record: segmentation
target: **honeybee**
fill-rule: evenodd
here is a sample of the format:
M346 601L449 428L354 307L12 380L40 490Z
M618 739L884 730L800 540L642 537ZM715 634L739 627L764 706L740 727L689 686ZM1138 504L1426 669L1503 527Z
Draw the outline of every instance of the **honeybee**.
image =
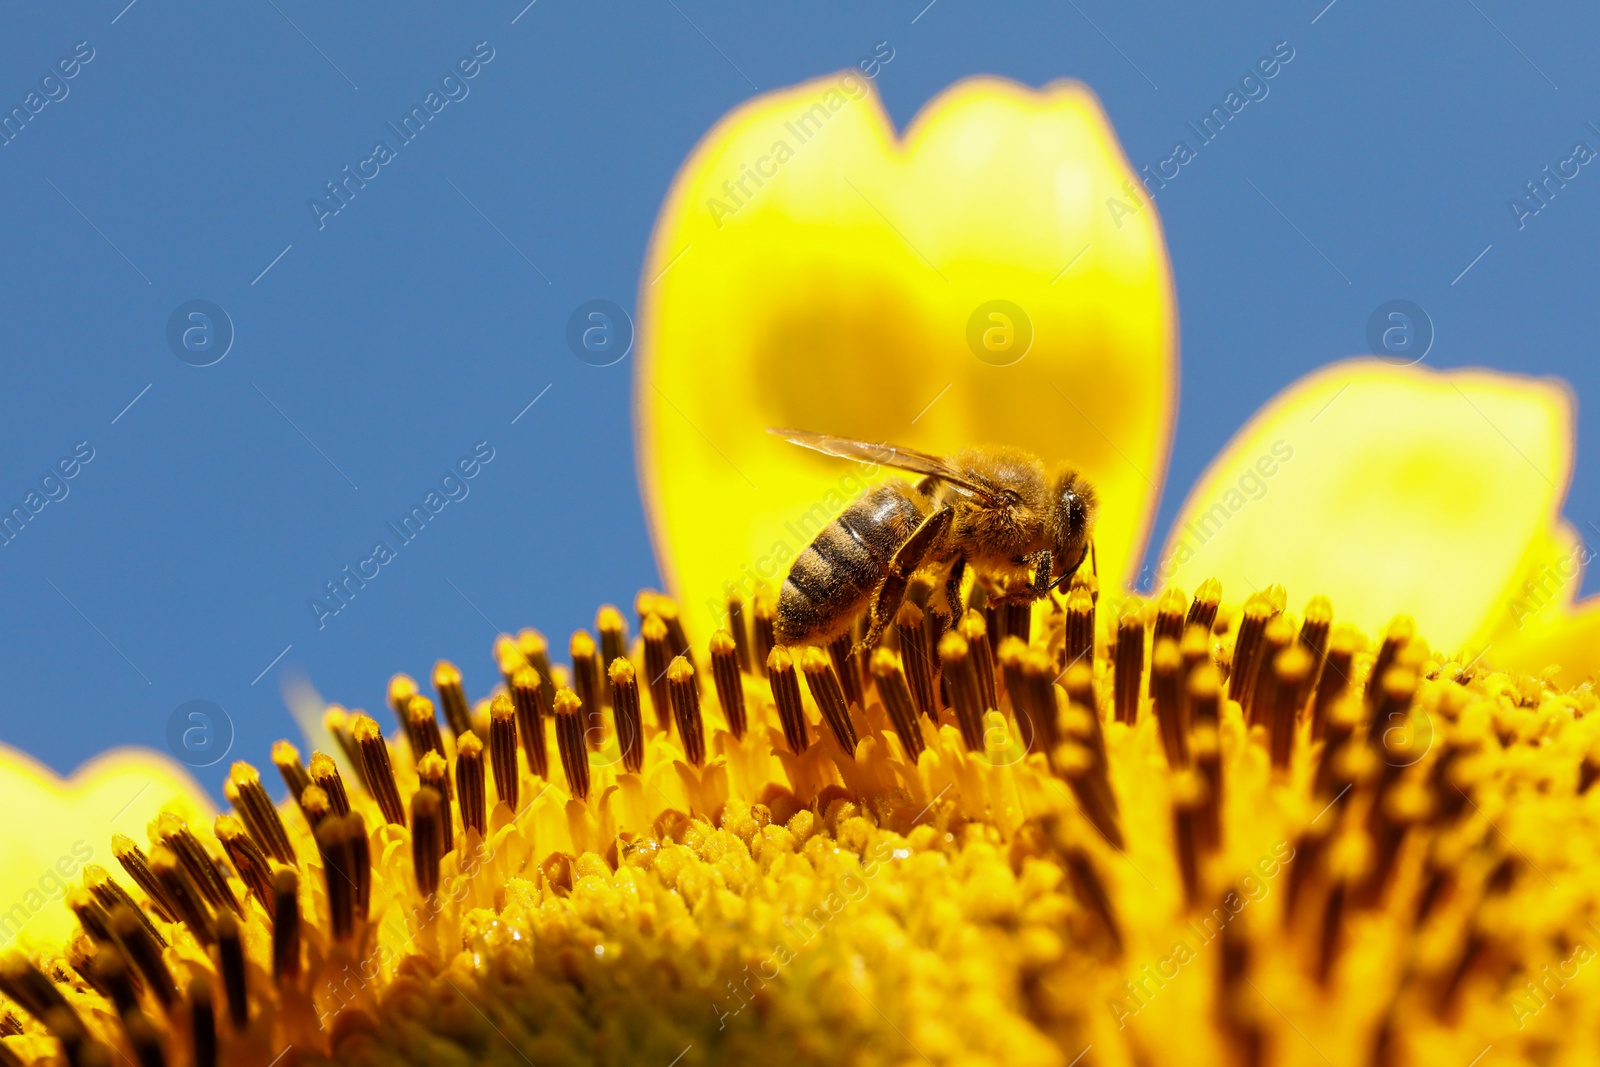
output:
M967 566L1022 590L1019 599L1036 599L1073 575L1091 552L1096 503L1093 487L1077 471L1065 466L1050 475L1038 456L1010 447L972 447L945 460L920 451L799 430L774 428L768 432L824 454L875 463L924 475L916 484L896 481L866 489L796 557L779 592L774 634L781 644L824 643L849 629L867 604L869 625L856 650L871 650L898 610L914 573L925 567L945 574L944 594L951 620L961 613L960 591Z

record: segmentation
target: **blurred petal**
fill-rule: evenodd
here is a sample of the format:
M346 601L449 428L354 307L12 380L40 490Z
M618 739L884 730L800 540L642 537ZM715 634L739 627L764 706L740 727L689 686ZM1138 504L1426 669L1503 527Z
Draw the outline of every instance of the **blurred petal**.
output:
M845 74L759 97L723 119L686 162L660 215L641 289L641 348L637 388L641 474L662 570L702 631L721 614L729 561L749 561L742 591L781 578L794 556L862 484L853 465L806 452L764 433L768 426L792 426L948 453L973 444L1008 443L1083 469L1101 492L1098 558L1103 580L1117 581L1139 560L1168 451L1176 388L1174 298L1156 211L1128 191L1138 188L1094 96L1080 85L1061 83L1037 92L996 78L966 80L931 102L899 143L869 83ZM998 299L1020 307L1008 350L1002 321L978 315L978 356L969 342L969 322L980 305ZM1031 324L1032 344L1019 359L1017 341Z
M1186 587L1215 574L1232 600L1274 581L1288 586L1292 605L1321 592L1333 597L1336 616L1374 633L1398 612L1413 615L1426 639L1445 651L1484 644L1509 620L1507 605L1530 571L1551 557L1572 454L1572 403L1564 384L1475 370L1442 372L1355 359L1321 370L1289 387L1238 433L1202 478L1180 513L1163 558L1162 578Z
M128 882L110 852L110 836L122 832L144 844L147 824L168 804L178 804L177 811L192 813L196 823L209 826L214 806L181 766L163 755L144 749L117 749L95 758L64 780L27 755L0 744L0 808L10 813L6 835L7 857L0 874L0 944L61 942L75 927L76 921L61 902L68 887L81 883L82 867L90 862L108 868L127 888Z
M1489 649L1484 660L1500 669L1539 676L1552 665L1558 668L1552 679L1559 686L1572 687L1586 680L1600 680L1600 597L1594 597L1570 609L1563 609L1557 618L1542 625L1535 625L1508 636Z

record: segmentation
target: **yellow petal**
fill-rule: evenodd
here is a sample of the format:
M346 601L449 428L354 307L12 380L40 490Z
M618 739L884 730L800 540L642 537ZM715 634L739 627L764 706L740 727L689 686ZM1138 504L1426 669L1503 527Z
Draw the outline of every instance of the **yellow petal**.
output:
M1540 676L1551 666L1559 667L1551 679L1560 686L1571 687L1584 681L1600 679L1600 597L1593 597L1572 608L1565 608L1553 619L1506 636L1489 648L1484 657L1485 662L1499 669Z
M808 453L764 433L769 426L791 426L946 453L984 443L1020 445L1052 463L1073 462L1096 484L1103 502L1096 544L1103 581L1117 582L1137 564L1166 462L1176 385L1173 297L1156 210L1133 196L1138 187L1094 96L1080 85L1060 83L1037 92L996 78L963 81L932 102L899 142L869 83L846 74L758 97L723 119L686 162L662 211L642 283L638 384L640 469L662 572L686 604L685 619L702 632L720 616L730 561L748 561L742 592L781 578L795 556L862 485L852 464ZM977 348L968 345L969 323L979 306L999 299L1021 308L1007 349L1004 321L978 315ZM1017 359L1026 325L1033 337Z
M130 748L114 750L91 760L65 781L27 755L0 744L0 810L6 814L6 861L0 865L0 945L61 943L76 927L76 921L61 902L69 886L80 884L84 864L104 865L127 889L130 884L111 854L110 836L121 832L144 844L146 824L170 803L191 814L198 825L209 826L214 810L211 802L178 763L154 751Z
M1572 445L1572 401L1562 383L1473 370L1442 373L1357 359L1318 371L1286 389L1234 437L1185 502L1157 573L1183 587L1215 574L1232 600L1273 582L1286 584L1293 604L1319 593L1331 595L1338 617L1374 632L1397 613L1410 613L1431 643L1447 651L1481 644L1506 623L1508 600L1535 560L1548 551L1569 476Z

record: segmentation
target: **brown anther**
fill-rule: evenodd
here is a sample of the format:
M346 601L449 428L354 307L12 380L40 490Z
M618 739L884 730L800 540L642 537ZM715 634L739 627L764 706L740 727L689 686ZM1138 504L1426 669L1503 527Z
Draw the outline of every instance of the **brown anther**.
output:
M1328 638L1327 647L1311 704L1311 741L1322 740L1325 736L1331 710L1337 706L1350 691L1354 659L1360 636L1352 627L1341 626L1333 629Z
M444 834L444 851L449 851L453 840L453 810L454 790L447 761L439 753L429 752L422 756L415 767L420 785L434 789L441 796L442 826Z
M194 886L208 905L214 909L227 908L242 915L242 909L222 869L184 822L170 813L164 813L158 818L156 836L158 841L172 849Z
M359 764L362 774L387 823L405 826L405 815L391 763L387 743L374 720L364 715L355 716L351 734L358 748Z
M286 740L279 740L271 747L271 757L289 791L290 798L298 801L304 789L312 783L309 774L301 761L300 753L296 747Z
M298 902L299 878L293 868L280 868L273 873L271 913L273 918L272 929L272 972L275 983L280 986L297 981L301 973L301 915Z
M772 650L776 647L775 626L776 596L768 589L757 590L753 600L752 621L752 662L761 673L765 674Z
M165 1010L170 1010L176 998L177 990L171 973L166 964L163 951L167 943L149 927L148 921L136 908L123 904L117 904L108 910L108 927L147 986Z
M407 728L407 712L411 699L418 695L420 691L414 679L403 673L396 673L391 679L387 687L386 701L402 730Z
M138 994L143 984L123 951L113 943L103 942L97 944L76 940L68 953L75 970L85 973L78 959L71 959L72 950L79 947L88 948L92 954L87 960L87 979L109 999L119 1014L138 1009Z
M1236 634L1228 677L1228 698L1244 706L1254 685L1257 659L1266 626L1275 614L1271 601L1264 593L1253 593L1245 603Z
M1195 595L1189 606L1184 628L1199 626L1208 633L1213 629L1221 600L1221 585L1219 580L1214 577L1204 580L1196 590Z
M879 697L883 702L891 723L901 743L905 758L911 764L916 764L925 746L920 727L920 718L905 678L894 655L881 647L873 653L870 666Z
M614 605L603 605L597 612L595 625L599 638L601 667L604 672L615 660L626 655L628 639L626 620Z
M507 805L514 814L520 808L520 776L518 762L517 717L513 699L505 694L496 694L490 702L490 765L499 801ZM458 786L460 773L458 764Z
M217 915L215 922L217 962L217 969L222 979L231 1022L234 1030L241 1033L248 1029L249 1011L244 952L237 917L223 911Z
M810 693L833 737L846 755L853 756L858 740L844 692L828 656L817 648L806 648L801 657L801 665Z
M1328 597L1319 595L1312 598L1306 605L1297 642L1308 651L1313 659L1306 685L1306 694L1309 699L1319 681L1326 657L1333 616L1332 604Z
M439 660L433 669L433 683L447 723L453 735L458 736L472 727L470 709L464 690L463 676L455 665L445 660Z
M90 891L85 888L75 887L68 890L65 900L68 907L78 919L85 933L96 942L103 943L111 941L106 912L104 908Z
M95 864L86 864L83 871L84 886L91 892L109 915L120 906L126 907L138 917L148 933L161 948L166 948L166 942L146 913L126 890L118 884L105 868ZM166 914L152 906L165 921L172 921Z
M805 752L809 744L806 721L792 655L786 647L778 646L771 650L766 661L766 669L774 702L788 747L795 756Z
M968 641L959 631L952 631L942 637L938 645L938 654L961 736L968 751L984 751L984 716L987 710L977 665Z
M839 681L847 706L864 707L864 687L859 657L854 654L855 636L853 631L848 630L831 639L827 645L827 653Z
M1270 720L1275 701L1277 677L1274 667L1278 656L1294 642L1295 629L1289 619L1281 614L1272 616L1263 628L1260 641L1254 656L1254 679L1246 689L1241 703L1243 715L1248 725L1270 727Z
M330 809L336 814L342 816L349 813L350 807L342 776L333 758L321 752L313 752L309 773L311 782L322 790L328 799Z
M236 808L250 834L267 854L278 862L293 866L298 862L280 815L276 806L265 791L258 771L248 763L240 761L232 764L229 777L224 785L224 795Z
M214 825L214 832L242 880L263 907L271 909L271 860L247 832L243 822L236 815L224 813L218 816Z
M1221 674L1213 664L1205 663L1196 668L1189 676L1187 686L1189 713L1190 730L1203 723L1208 723L1214 726L1219 722L1221 699Z
M1095 638L1096 602L1087 588L1078 587L1069 591L1065 605L1063 666L1070 666L1077 663L1092 663Z
M1009 635L1001 639L996 648L996 673L999 680L999 690L1005 699L1001 702L1009 704L1014 717L1021 723L1027 712L1022 706L1025 696L1025 684L1022 665L1029 647L1020 637ZM1033 735L1031 720L1027 729L1030 740Z
M1189 749L1194 768L1206 785L1204 801L1197 814L1196 822L1197 840L1203 854L1214 855L1222 846L1221 808L1223 785L1219 732L1214 723L1204 723L1192 729L1189 740Z
M482 743L474 732L468 731L458 737L455 775L463 832L476 831L480 838L487 836L487 790ZM515 742L512 738L510 752L515 767ZM508 721L512 718L508 710Z
M1391 621L1366 682L1365 691L1366 700L1369 710L1375 708L1379 698L1381 682L1403 647L1416 638L1416 624L1410 616L1400 615Z
M1136 724L1142 694L1147 630L1143 602L1136 598L1128 598L1119 617L1114 655L1113 704L1116 721L1130 725Z
M164 844L154 848L150 858L150 869L177 916L201 945L209 947L214 941L212 914L199 890L195 887L178 856L171 848Z
M210 982L204 974L196 972L191 978L187 990L190 1019L190 1043L194 1067L214 1067L219 1062L215 1012Z
M624 769L629 773L638 774L642 769L644 752L641 704L635 668L628 658L620 657L612 661L608 669L614 727Z
M420 895L426 899L432 898L438 890L440 878L440 866L446 850L446 814L441 795L431 787L423 786L413 795L411 808L412 820L412 855L415 878Z
M517 730L531 773L543 779L548 779L548 754L544 720L547 710L541 691L549 686L536 669L530 666L518 669L514 674L511 694L517 717Z
M694 667L686 656L679 655L672 660L667 673L669 694L679 739L688 762L695 767L703 766L705 758L704 728Z
M995 673L995 650L988 633L989 628L985 616L980 612L969 610L962 618L959 628L960 633L967 640L972 662L977 671L984 709L997 709L999 705L998 691Z
M492 649L492 655L501 673L506 687L510 688L515 671L527 663L517 645L516 639L511 635L502 633L497 636Z
M418 762L430 751L444 757L446 752L433 701L423 695L416 695L410 699L404 711L405 733L411 750L413 763Z
M337 941L347 941L354 936L356 926L358 889L357 879L358 863L352 821L360 817L353 814L347 818L331 817L323 820L315 834L323 868L332 937Z
M727 630L717 630L708 643L715 692L730 730L735 738L742 738L746 730L746 717L740 655L735 638Z
M1013 707L1016 713L1020 729L1034 731L1024 736L1030 741L1030 748L1050 752L1060 742L1060 733L1055 666L1048 653L1041 648L1025 648L1022 663L1022 690L1012 693Z
M364 778L358 747L355 742L352 732L354 716L344 708L333 704L324 714L323 723L328 732L333 736L349 765L355 769L358 783L362 788L370 790Z
M1073 845L1066 849L1063 857L1071 885L1078 900L1098 921L1118 956L1124 951L1124 939L1104 882L1096 870L1087 853L1081 846Z
M1177 644L1171 637L1162 637L1154 643L1151 661L1150 692L1168 766L1175 769L1185 766L1188 760L1187 747L1188 724L1183 717L1186 707L1183 689L1183 661Z
M641 627L644 657L644 674L658 726L662 731L671 733L671 706L666 674L673 658L668 630L665 623L655 614L646 617Z
M562 688L555 695L555 722L559 753L567 782L568 792L576 799L583 800L587 798L590 786L588 753L584 735L583 703L571 688Z
M914 705L920 714L937 722L937 668L925 621L924 611L907 598L897 612L894 626L899 642L902 665Z
M653 602L654 611L666 626L672 657L683 656L689 661L691 667L695 668L694 680L698 689L700 685L697 660L690 647L677 602L664 595L658 595Z
M599 650L587 632L579 630L572 637L569 646L574 689L586 710L586 739L591 749L598 749L603 741L605 722L604 712L609 696L608 687L603 684L603 674Z
M1171 778L1170 789L1174 838L1181 881L1184 887L1186 904L1191 910L1198 905L1200 890L1200 863L1201 845L1199 823L1206 806L1206 783L1199 773L1192 770L1181 770Z
M1298 713L1303 704L1303 697L1313 664L1312 654L1300 645L1293 645L1278 652L1271 665L1274 678L1272 689L1273 702L1268 714L1271 759L1274 767L1283 770L1288 769L1298 725Z
M1120 826L1114 798L1094 755L1088 747L1073 740L1068 740L1059 745L1053 753L1051 761L1060 775L1066 779L1074 794L1083 813L1113 848L1122 851L1126 846ZM1070 713L1068 717L1069 737L1072 725Z
M1156 642L1166 639L1176 642L1180 640L1185 628L1188 609L1188 601L1182 589L1171 587L1164 591L1158 601L1155 621L1152 632L1152 648Z
M313 785L308 787L301 797L300 806L310 827L313 831L318 823L332 812L332 807L327 793L318 786Z

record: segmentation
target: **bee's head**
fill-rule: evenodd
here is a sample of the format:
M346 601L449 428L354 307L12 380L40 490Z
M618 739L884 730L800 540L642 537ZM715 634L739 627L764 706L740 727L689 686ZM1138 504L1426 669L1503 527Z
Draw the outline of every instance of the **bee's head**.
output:
M1078 569L1087 557L1096 509L1096 501L1093 487L1078 472L1067 470L1057 478L1050 518L1052 549L1053 583L1066 582Z

